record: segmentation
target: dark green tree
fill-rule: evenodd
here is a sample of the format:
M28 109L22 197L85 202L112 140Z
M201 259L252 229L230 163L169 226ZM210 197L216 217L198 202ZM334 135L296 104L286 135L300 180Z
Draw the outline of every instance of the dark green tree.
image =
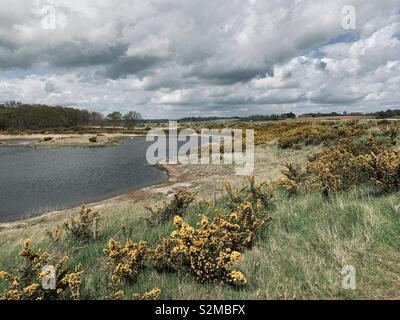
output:
M123 117L121 113L117 111L116 111L107 115L106 119L114 125L117 125L121 123Z

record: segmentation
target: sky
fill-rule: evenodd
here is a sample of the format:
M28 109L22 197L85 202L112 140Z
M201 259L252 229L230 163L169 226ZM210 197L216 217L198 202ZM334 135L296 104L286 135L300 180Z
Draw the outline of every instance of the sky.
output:
M146 0L0 0L0 102L13 100L29 103L69 106L103 113L137 111L145 118L180 118L190 116L236 116L292 112L299 114L313 112L366 112L400 107L400 0L392 0Z

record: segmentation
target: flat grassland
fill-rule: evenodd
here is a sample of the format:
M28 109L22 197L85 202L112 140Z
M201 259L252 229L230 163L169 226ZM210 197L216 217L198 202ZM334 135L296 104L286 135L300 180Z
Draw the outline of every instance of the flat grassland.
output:
M79 295L68 293L68 289L62 288L55 298L105 299L131 299L136 292L135 298L188 299L400 299L400 292L400 162L397 145L399 126L397 122L354 121L350 123L311 121L278 122L265 124L243 123L229 123L233 128L254 128L256 133L255 164L254 176L257 182L269 180L268 189L248 189L236 192L246 181L235 175L234 166L192 165L164 165L170 176L167 182L89 206L97 215L94 235L84 233L93 228L90 212L83 221L78 208L7 224L0 224L0 268L19 283L13 287L5 274L0 282L0 294L5 298L33 299L44 295L35 285L41 278L31 272L28 277L14 270L25 265L24 258L34 270L40 262L55 263L67 255L71 271L81 263L83 271L78 280ZM216 230L215 239L223 239L225 233L241 239L243 234L250 236L252 241L229 246L210 242L205 235ZM342 289L342 268L348 264L356 268L356 290ZM247 221L234 221L247 228L239 235L229 223L244 211L248 208L252 225ZM165 267L168 254L163 251L164 239L171 239L169 250L177 254L169 268ZM78 219L85 238L71 232L70 217ZM195 200L176 199L173 194L182 189L195 194ZM48 259L40 260L40 252L35 256L26 253L40 249L50 254ZM208 228L219 214L225 215L222 224ZM25 252L20 252L26 239L32 240L32 249L25 243ZM145 207L162 207L152 215ZM156 215L165 215L167 219L159 223ZM188 225L172 217L179 214ZM147 252L140 255L142 246L147 246ZM232 252L239 252L240 258L234 258ZM210 122L209 127L222 127ZM226 180L231 181L231 185L223 186ZM225 256L230 261L220 262ZM197 260L200 255L205 262ZM265 223L258 227L259 220ZM140 244L143 239L147 245Z

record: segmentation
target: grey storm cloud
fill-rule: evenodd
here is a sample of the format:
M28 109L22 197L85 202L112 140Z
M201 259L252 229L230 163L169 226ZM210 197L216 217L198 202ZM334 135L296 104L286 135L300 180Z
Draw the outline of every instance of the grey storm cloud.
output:
M58 91L58 89L54 82L50 81L47 81L45 84L44 90L49 93L57 93Z
M192 75L200 78L215 84L229 85L242 82L246 82L252 79L263 76L268 75L272 75L273 71L268 67L262 67L258 68L247 68L224 70L215 70L207 72L202 71L198 69L192 73Z
M371 110L382 109L382 105L395 107L400 99L398 74L400 70L400 14L397 0L353 0L357 16L357 30L345 30L342 25L343 7L348 4L348 0L267 0L224 0L220 1L184 0L83 0L1 0L0 8L0 99L77 106L106 113L115 110L125 111L134 108L147 117L177 117L200 113L237 115L255 113L319 111L324 108L340 110L348 106L358 110ZM54 27L42 23L49 13L48 7L54 8Z
M114 61L109 65L105 69L104 75L112 79L116 79L128 76L132 74L139 75L145 75L144 71L146 71L157 66L163 60L155 56L139 56L137 57L121 57L118 61Z
M108 45L102 47L94 46L86 41L76 42L67 42L53 48L49 48L46 52L46 59L52 66L65 68L74 67L97 66L105 65L110 63L114 63L118 57L123 56L127 49L127 46L122 44Z

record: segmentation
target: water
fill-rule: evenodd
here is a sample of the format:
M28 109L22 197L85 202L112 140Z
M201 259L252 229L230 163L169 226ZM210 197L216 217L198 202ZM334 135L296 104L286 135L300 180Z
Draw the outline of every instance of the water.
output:
M148 165L145 157L147 148L152 142L146 142L145 137L137 137L130 139L126 139L118 146L102 148L65 148L55 149L20 147L0 147L0 221L9 221L45 212L64 209L102 200L143 187L159 183L167 179L166 173L161 169Z

